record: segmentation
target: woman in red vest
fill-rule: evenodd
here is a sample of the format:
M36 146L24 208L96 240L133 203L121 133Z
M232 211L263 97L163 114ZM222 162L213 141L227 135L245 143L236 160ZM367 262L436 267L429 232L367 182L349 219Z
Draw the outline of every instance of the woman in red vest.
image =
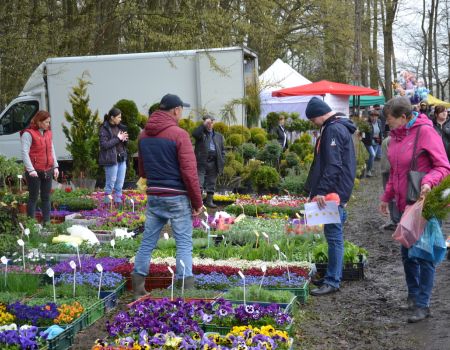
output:
M26 172L25 176L28 184L29 196L27 210L27 216L34 218L39 192L41 199L42 205L43 225L47 224L50 220L50 195L52 184L52 175L56 180L59 176L58 165L52 140L52 133L50 129L50 121L51 117L49 113L41 110L33 117L29 126L21 132L22 157Z

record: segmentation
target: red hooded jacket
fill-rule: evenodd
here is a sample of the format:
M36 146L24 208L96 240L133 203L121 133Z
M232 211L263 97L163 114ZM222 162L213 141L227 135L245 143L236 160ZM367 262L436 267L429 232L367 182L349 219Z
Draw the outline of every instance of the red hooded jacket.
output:
M139 175L147 179L147 194L154 195L168 195L187 194L190 199L193 209L199 209L203 206L197 171L197 162L189 135L186 131L179 127L174 117L167 112L159 110L153 113L150 117L145 128L140 134L138 144L138 155Z

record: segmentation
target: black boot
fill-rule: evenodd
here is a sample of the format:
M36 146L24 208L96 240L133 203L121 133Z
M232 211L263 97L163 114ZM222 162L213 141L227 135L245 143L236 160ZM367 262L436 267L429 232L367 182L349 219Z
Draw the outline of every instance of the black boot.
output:
M144 296L150 294L146 291L145 286L145 276L140 275L138 274L132 273L131 275L132 281L133 295L135 300L136 300Z
M400 305L399 309L403 311L410 311L415 309L415 300L414 298L409 296L406 301L403 305Z
M430 315L430 311L428 307L417 307L414 311L413 315L412 316L408 318L408 323L416 323L421 321L429 317Z
M206 207L213 208L217 208L217 207L213 202L213 193L207 193L206 199L204 204L205 204Z

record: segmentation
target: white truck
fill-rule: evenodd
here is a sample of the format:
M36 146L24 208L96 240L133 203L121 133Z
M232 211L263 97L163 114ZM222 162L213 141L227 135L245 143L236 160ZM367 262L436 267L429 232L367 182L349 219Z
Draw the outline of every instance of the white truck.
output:
M216 49L161 52L55 58L50 58L40 64L27 81L21 93L0 113L0 154L21 159L19 132L27 126L36 112L41 109L49 111L52 117L51 122L56 155L59 160L71 160L71 155L66 149L66 139L62 129L62 123L67 124L63 112L73 113L69 99L72 89L83 75L91 83L88 88L91 111L98 110L100 118L120 99L133 100L141 113L146 115L149 107L167 93L176 94L192 106L185 111L186 116L190 113L194 114L201 109L219 116L220 110L233 99L239 99L245 97L245 83L257 83L258 59L256 54L247 48L237 47ZM235 110L238 124L245 123L245 108L241 105L236 105Z

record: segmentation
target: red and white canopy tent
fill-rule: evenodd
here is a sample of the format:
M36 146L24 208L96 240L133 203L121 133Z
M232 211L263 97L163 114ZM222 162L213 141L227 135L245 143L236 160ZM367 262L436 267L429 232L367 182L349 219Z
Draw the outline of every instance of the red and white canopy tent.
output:
M273 97L280 97L280 98L292 96L315 96L319 95L324 96L324 99L330 106L334 110L348 115L349 111L348 99L350 95L357 96L366 95L375 96L379 96L379 91L370 88L340 83L332 82L325 80L317 82L283 89L271 92ZM306 116L302 115L300 116L303 118Z

